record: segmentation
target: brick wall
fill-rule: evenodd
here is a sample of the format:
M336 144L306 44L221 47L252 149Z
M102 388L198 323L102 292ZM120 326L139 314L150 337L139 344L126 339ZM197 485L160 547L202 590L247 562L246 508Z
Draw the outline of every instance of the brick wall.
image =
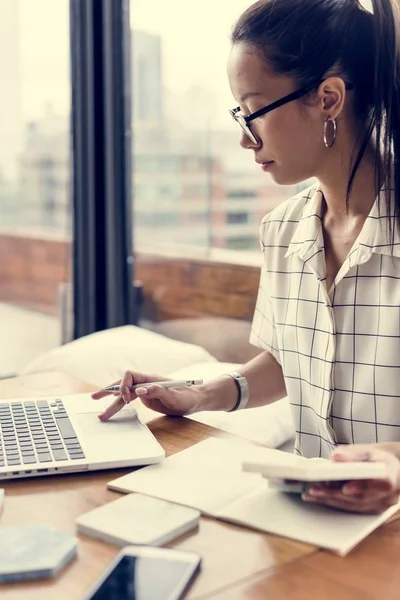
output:
M184 318L206 316L222 316L250 320L253 314L259 280L259 267L238 265L200 259L175 259L147 254L138 254L136 258L135 277L142 282L145 302L144 311L146 317L155 321L176 318ZM61 282L71 280L71 248L68 242L15 235L0 234L0 300L38 309L54 315L57 311L58 287Z

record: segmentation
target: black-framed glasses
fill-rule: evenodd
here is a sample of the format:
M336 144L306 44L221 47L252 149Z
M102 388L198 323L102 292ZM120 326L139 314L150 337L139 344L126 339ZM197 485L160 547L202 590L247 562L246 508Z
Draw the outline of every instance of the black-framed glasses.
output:
M247 116L240 113L240 106L229 110L229 112L233 118L239 125L244 132L254 144L258 144L260 140L258 138L252 130L250 125L252 121L292 101L299 99L317 87L326 80L322 79L309 86L306 86L296 91L291 93L261 109ZM345 84L347 90L352 90L355 86L349 82Z

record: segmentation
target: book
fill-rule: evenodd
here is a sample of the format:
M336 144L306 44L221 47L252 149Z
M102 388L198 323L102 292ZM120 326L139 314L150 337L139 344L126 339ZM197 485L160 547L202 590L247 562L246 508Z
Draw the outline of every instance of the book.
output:
M269 486L268 481L258 473L242 471L242 463L268 459L285 466L297 464L297 457L281 451L254 446L246 442L210 438L166 459L163 463L149 466L108 482L109 489L127 493L138 492L198 509L204 515L245 526L261 531L289 538L330 550L344 556L374 530L391 517L400 507L400 503L379 515L361 515L337 511L321 505L307 504L297 495L283 493Z
M76 519L77 531L90 537L102 540L120 547L127 545L161 546L197 527L200 519L200 511L148 496L137 493L128 495L103 505L85 513Z

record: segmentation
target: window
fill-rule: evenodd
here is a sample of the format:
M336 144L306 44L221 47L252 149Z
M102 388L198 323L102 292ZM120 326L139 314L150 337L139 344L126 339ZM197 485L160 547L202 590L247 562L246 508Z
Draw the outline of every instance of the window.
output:
M245 198L257 198L257 192L253 189L239 189L241 188L237 189L229 190L227 194L227 198L231 199L235 199L242 200Z
M227 248L231 250L236 250L240 251L247 250L255 250L259 248L259 245L252 236L245 236L241 237L232 237L227 240Z
M17 372L38 354L59 344L61 340L61 324L58 317L61 291L60 284L69 277L70 255L70 179L69 135L70 91L69 64L69 0L2 0L0 4L0 69L2 80L0 123L0 333L1 340L0 374Z
M246 212L233 212L231 213L227 213L227 223L230 224L244 224L248 223L249 219L249 214Z
M133 170L134 188L137 192L136 182L140 182L140 193L135 194L134 207L134 221L136 250L146 249L146 241L154 251L158 242L163 245L176 246L179 242L203 247L236 248L241 251L258 249L258 231L261 218L278 203L294 194L297 190L293 185L283 191L264 173L254 165L253 156L239 147L239 133L232 122L227 109L233 105L226 74L226 62L229 51L229 32L238 15L249 6L249 0L233 0L228 3L216 3L212 0L195 3L182 0L155 0L150 3L146 0L131 0L133 113ZM166 219L157 226L146 218L146 222L140 217L152 210L158 212L158 202L164 200L167 178L174 187L174 205L170 207L180 216L175 220ZM230 227L245 225L247 229L237 241L233 240ZM159 183L158 197L154 198L155 182ZM154 197L150 207L148 201L150 194ZM196 24L189 27L182 27L182 23ZM151 188L152 192L146 192L145 187ZM176 20L172 15L180 15Z

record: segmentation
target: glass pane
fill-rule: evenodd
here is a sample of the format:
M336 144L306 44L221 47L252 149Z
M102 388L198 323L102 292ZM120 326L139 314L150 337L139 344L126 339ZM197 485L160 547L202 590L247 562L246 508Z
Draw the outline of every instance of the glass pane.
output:
M173 248L188 246L200 249L221 248L242 251L259 251L258 231L261 218L280 202L287 199L301 188L279 187L255 165L252 153L244 151L239 145L239 132L228 113L233 104L226 73L226 63L229 51L229 33L237 17L250 4L248 0L237 0L221 3L210 0L195 3L182 0L155 0L150 3L146 0L131 0L133 110L135 247L139 250L158 247Z
M69 120L70 113L69 38L69 0L0 0L0 69L2 80L2 95L0 117L0 283L0 374L19 372L34 358L61 342L60 300L62 284L70 278L71 237Z

